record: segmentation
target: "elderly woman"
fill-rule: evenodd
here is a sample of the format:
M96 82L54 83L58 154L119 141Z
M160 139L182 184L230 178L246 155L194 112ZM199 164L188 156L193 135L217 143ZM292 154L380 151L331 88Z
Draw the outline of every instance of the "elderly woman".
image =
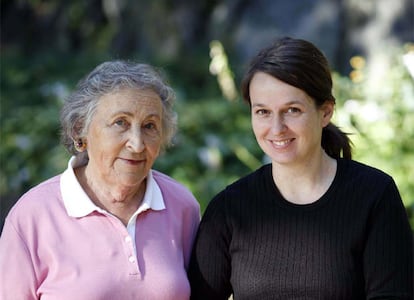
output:
M62 109L61 120L63 132L63 143L73 156L68 163L68 168L61 174L44 182L27 192L14 206L6 219L0 242L0 299L189 299L190 289L186 273L193 241L200 217L198 202L188 190L169 177L151 169L162 148L169 144L175 130L176 121L173 109L174 93L153 67L143 64L136 64L120 61L102 63L79 83L74 93L68 97Z

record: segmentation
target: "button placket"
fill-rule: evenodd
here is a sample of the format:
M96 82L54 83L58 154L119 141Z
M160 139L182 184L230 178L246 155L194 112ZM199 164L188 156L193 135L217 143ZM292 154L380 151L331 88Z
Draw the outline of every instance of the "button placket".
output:
M104 214L108 216L108 219L112 224L116 231L121 234L121 245L124 251L123 251L125 256L128 261L128 267L127 265L129 275L139 275L140 271L135 252L134 242L127 230L120 220L114 216L108 213Z
M139 274L139 268L137 263L137 259L135 255L134 248L132 239L129 235L125 235L127 236L124 236L124 241L125 245L124 246L126 250L127 259L128 259L130 266L130 275L135 275Z

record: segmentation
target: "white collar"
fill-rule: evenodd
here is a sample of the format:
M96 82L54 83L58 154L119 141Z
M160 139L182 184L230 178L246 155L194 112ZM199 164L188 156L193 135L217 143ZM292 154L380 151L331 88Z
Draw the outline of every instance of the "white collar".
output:
M60 184L63 202L69 216L76 217L83 217L95 211L103 213L108 213L103 209L96 206L82 188L74 173L74 169L82 164L76 156L72 156L68 163L68 168L61 174ZM161 210L165 209L165 205L161 190L160 189L152 174L152 170L151 169L147 177L147 184L144 198L141 204L130 220L134 219L140 213L149 209L156 210Z

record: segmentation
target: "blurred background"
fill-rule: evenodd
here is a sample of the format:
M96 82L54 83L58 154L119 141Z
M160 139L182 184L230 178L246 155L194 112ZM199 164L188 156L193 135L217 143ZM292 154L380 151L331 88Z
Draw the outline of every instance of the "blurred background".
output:
M177 94L176 109L179 115L179 131L174 141L174 146L158 159L155 167L185 184L199 200L203 211L213 195L233 181L245 175L268 161L257 145L250 127L249 110L241 99L239 92L240 79L248 61L255 52L275 38L286 35L309 40L318 46L329 59L333 74L337 104L334 122L350 134L354 145L354 158L383 170L393 176L398 186L414 230L414 0L227 0L151 0L73 0L69 1L13 0L1 0L0 73L0 229L10 208L25 191L42 181L63 171L66 167L69 155L59 143L59 111L63 100L72 90L77 81L104 60L123 58L148 63L161 67Z

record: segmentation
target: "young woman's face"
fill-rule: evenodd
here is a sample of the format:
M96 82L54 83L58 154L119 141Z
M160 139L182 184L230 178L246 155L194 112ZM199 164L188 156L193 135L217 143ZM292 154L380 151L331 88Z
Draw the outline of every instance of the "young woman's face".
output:
M126 186L137 186L144 180L159 154L162 138L162 120L163 108L160 97L152 90L123 89L117 92L105 95L100 98L96 111L89 126L86 138L89 161L87 166L89 173L98 178L101 183L114 185L119 184Z
M249 87L251 102L251 117L253 130L259 145L262 149L271 159L274 164L282 164L286 165L305 164L309 160L320 154L322 130L329 122L332 116L334 103L330 102L326 102L321 108L317 108L312 98L303 91L293 86L287 84L263 72L258 72L253 76Z

